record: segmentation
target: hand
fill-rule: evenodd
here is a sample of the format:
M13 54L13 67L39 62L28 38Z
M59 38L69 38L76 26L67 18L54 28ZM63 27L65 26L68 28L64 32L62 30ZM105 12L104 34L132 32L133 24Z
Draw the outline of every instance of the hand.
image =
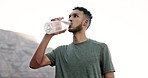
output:
M67 29L64 29L64 30L59 30L55 32L50 35L57 35L58 34L64 33ZM65 18L64 17L58 17L58 18L51 19L51 21L60 21ZM56 25L59 26L59 25ZM61 28L59 27L59 28ZM58 24L58 23L57 24Z
M56 21L56 20L60 21L65 18L63 17L59 17L57 18L51 19L51 21Z
M50 35L57 35L65 32L67 29L63 29L65 30L61 30L53 33Z

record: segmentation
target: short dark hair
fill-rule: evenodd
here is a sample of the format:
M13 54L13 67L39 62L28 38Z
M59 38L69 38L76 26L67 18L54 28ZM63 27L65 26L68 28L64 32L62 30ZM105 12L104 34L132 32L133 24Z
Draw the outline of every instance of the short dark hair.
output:
M90 21L88 28L89 27L91 22L92 17L92 13L91 15L90 10L89 12L86 8L82 7L76 7L72 10L76 10L83 11L84 15L89 18L89 22Z

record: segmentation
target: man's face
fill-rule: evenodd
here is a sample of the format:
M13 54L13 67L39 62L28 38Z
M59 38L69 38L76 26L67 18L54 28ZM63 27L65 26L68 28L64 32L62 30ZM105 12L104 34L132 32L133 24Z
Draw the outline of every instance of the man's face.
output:
M74 11L69 15L69 20L71 23L69 27L68 31L71 32L75 33L81 31L82 30L82 26L83 22L82 24L84 15L83 11L76 10L72 10Z

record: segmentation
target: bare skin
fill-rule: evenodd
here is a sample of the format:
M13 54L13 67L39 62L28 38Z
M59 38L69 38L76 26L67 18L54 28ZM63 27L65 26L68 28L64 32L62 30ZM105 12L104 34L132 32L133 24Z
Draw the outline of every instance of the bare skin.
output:
M75 44L83 42L87 40L88 39L85 33L86 33L87 28L89 24L89 20L85 17L83 12L78 10L73 10L73 11L69 16L69 20L71 23L69 27L69 31L73 33L73 43ZM35 69L51 64L51 62L49 58L45 55L45 51L47 47L48 44L53 36L64 33L66 30L67 29L63 30L62 30L52 34L45 34L45 35L42 40L35 53L30 62L30 68ZM114 73L112 72L108 72L104 74L104 78L114 78ZM63 18L64 17L60 17L58 18L52 19L52 21L57 20L62 20ZM75 29L79 26L81 26L80 29L81 30Z

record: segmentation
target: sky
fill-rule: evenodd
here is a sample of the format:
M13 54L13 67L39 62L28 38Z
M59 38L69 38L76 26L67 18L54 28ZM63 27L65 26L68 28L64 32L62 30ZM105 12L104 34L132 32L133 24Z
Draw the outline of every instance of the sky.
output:
M148 27L148 0L0 0L0 29L3 29L28 34L33 36L36 37L38 43L41 41L45 33L44 29L44 25L45 23L50 21L50 19L57 17L62 17L66 20L68 19L68 15L72 12L72 8L76 7L77 6L81 6L85 7L92 13L93 17L91 25L87 31L87 36L92 39L97 40L97 41L106 43L109 47L116 72L115 73L116 78L146 78L148 77L147 73L148 67L147 59L148 59L147 55L148 49ZM55 48L60 45L72 43L72 34L67 31L64 33L53 37L49 45L51 47Z

